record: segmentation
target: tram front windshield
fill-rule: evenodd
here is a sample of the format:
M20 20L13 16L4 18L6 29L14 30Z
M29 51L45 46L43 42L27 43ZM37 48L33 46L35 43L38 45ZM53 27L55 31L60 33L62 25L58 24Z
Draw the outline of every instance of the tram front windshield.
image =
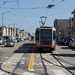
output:
M52 30L50 29L41 29L40 33L41 31L40 36L41 38L39 39L43 42L47 42L52 40Z

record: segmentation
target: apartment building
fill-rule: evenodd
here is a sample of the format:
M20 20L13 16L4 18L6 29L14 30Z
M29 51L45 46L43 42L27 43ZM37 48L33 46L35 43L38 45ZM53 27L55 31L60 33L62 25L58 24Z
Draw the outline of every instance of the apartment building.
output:
M73 23L72 19L71 18L69 19L55 19L54 22L54 26L56 29L57 35L60 37L69 37L69 33L68 35L69 32L67 31L72 31Z
M25 34L24 29L22 30L20 30L20 37L24 39L25 38Z
M3 31L2 32L2 27L0 27L0 37L2 37Z
M5 37L6 35L6 26L1 26L0 29L0 37Z
M16 28L16 38L20 38L20 29L18 28Z
M26 32L23 31L25 30L20 30L19 28L15 28L3 26L1 26L0 29L0 37L5 37L6 39L10 38L10 39L23 38L23 39L27 37L28 37L28 33Z
M75 40L75 10L72 12L73 16L73 36Z

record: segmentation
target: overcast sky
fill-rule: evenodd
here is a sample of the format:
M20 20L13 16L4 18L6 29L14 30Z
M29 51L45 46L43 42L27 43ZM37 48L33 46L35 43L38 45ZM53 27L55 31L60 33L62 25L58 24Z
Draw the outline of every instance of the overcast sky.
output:
M3 15L3 25L7 26L5 27L11 26L9 27L14 27L14 23L16 28L24 29L26 31L32 33L30 34L34 34L35 33L35 29L40 26L39 20L40 21L41 21L40 17L42 16L46 16L47 17L46 22L46 24L44 25L49 26L54 26L54 20L57 19L69 19L69 17L73 17L73 14L71 14L72 12L75 8L75 0L0 0L0 26L2 26L2 13ZM50 9L46 7L50 4L56 5ZM3 14L4 13L6 14Z

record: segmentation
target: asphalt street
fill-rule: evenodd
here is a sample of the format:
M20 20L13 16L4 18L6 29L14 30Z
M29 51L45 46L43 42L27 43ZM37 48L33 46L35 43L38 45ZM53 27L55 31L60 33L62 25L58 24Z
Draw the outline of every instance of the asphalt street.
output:
M74 49L70 49L66 46L58 45L57 43L57 46L56 51L55 51L52 53L46 52L42 52L36 51L36 47L35 46L34 41L25 40L27 41L22 41L18 43L15 43L15 47L6 47L0 46L0 75L75 75L75 62L74 64L75 58L75 53Z

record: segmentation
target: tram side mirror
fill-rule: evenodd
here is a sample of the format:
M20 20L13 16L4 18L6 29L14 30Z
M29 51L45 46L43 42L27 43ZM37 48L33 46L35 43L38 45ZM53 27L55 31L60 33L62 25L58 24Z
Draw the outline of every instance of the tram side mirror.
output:
M38 30L36 34L35 32L36 40L39 40L39 32Z

